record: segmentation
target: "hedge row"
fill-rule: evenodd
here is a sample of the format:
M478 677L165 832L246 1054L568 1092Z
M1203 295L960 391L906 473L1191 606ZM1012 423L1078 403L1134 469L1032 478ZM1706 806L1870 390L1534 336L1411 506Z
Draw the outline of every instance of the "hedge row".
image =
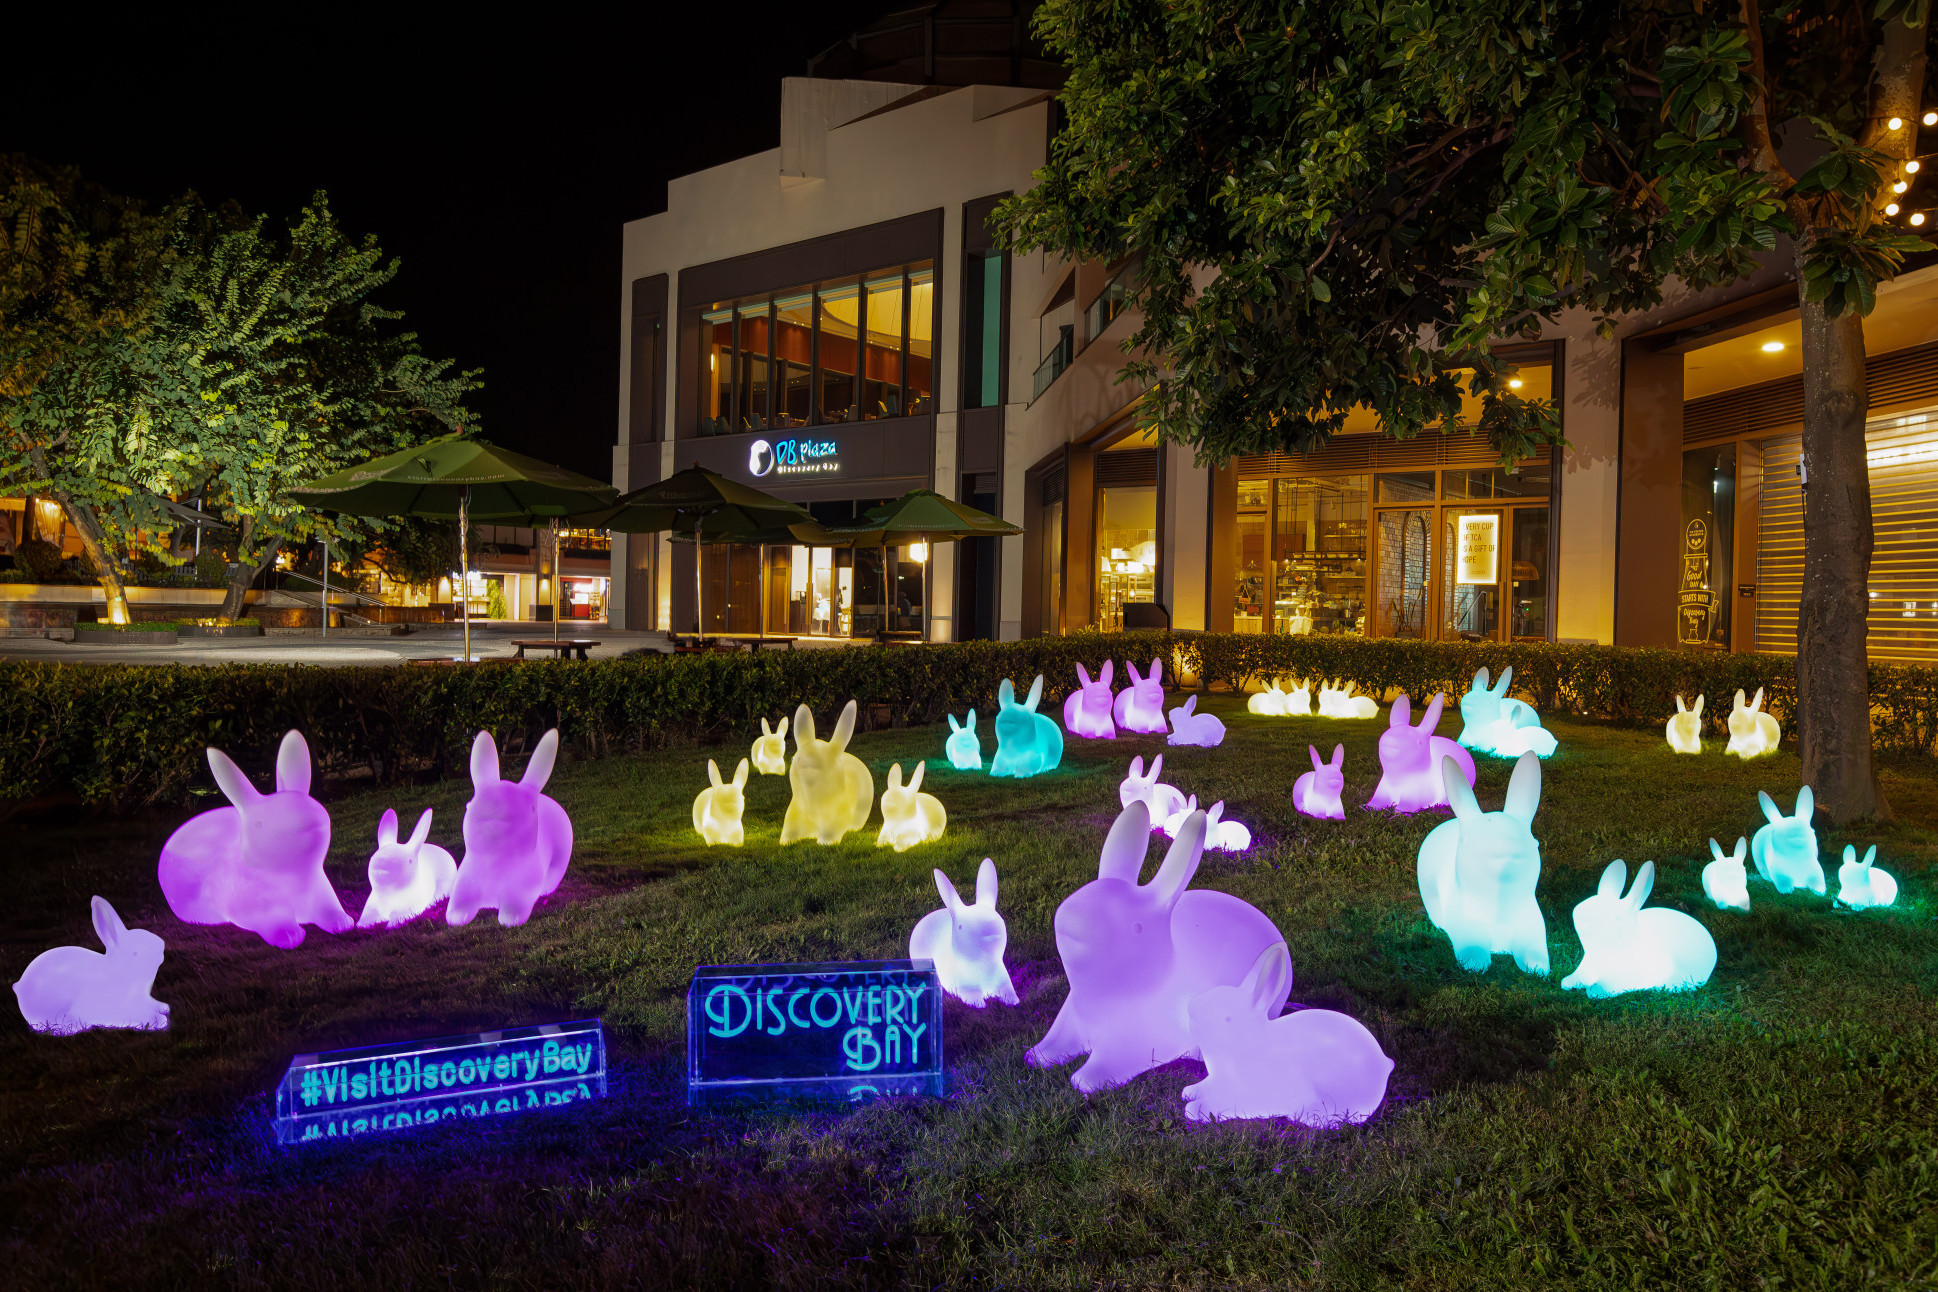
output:
M537 661L458 668L326 668L256 665L146 667L0 663L0 804L66 793L113 808L180 803L209 782L201 750L219 745L252 771L266 772L283 731L301 728L324 775L369 774L379 783L460 771L473 733L487 727L513 755L552 725L584 756L744 739L762 717L786 714L805 701L824 721L851 697L864 702L864 723L927 724L975 706L988 722L1000 681L1046 675L1042 712L1056 712L1075 680L1074 664L1161 658L1201 684L1240 690L1275 676L1347 679L1373 694L1462 692L1478 667L1515 669L1515 689L1542 710L1651 726L1667 720L1676 694L1709 696L1705 719L1720 734L1734 690L1764 688L1788 732L1795 695L1789 657L1596 647L1150 633L1076 635L1017 642L689 656L638 656L590 663ZM1938 736L1938 669L1874 663L1870 672L1877 738L1884 749L1929 752Z

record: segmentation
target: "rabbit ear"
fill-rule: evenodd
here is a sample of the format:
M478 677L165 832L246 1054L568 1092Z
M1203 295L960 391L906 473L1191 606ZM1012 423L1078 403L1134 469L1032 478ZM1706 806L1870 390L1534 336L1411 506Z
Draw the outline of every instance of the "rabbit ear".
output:
M1161 773L1164 755L1160 753L1154 756L1150 771L1150 777L1154 782Z
M1597 896L1614 899L1619 899L1627 879L1627 869L1624 861L1619 859L1610 863L1605 869L1600 878L1597 889Z
M1463 821L1477 820L1482 814L1472 787L1468 783L1458 764L1452 758L1443 755L1441 762L1442 781L1449 803L1457 818Z
M470 772L475 788L499 782L499 760L495 742L489 732L481 730L474 739L470 760Z
M789 720L784 714L778 721L774 734L778 736L784 737L788 731L789 725Z
M1624 900L1627 906L1632 910L1641 910L1652 890L1655 877L1655 869L1653 861L1645 861L1637 870L1634 882Z
M1732 855L1733 860L1740 862L1744 859L1748 846L1748 840L1740 835L1734 847Z
M1842 861L1844 865L1853 865L1857 864L1855 845L1847 844L1843 848Z
M1044 684L1043 674L1038 674L1034 680L1023 707L1028 710L1034 712L1040 701Z
M1675 697L1676 712L1679 714L1686 712L1685 706L1681 696L1678 693Z
M1003 711L1015 707L1014 694L1014 688L1011 679L1005 678L999 686L998 693L999 706Z
M261 796L239 767L223 752L212 747L207 750L208 761L217 784L230 803L239 809L245 809L254 804Z
M976 712L972 707L968 712L968 718L966 726L967 731L974 732L976 728Z
M1502 671L1493 693L1497 697L1505 695L1511 683L1513 675L1513 669L1511 665Z
M1810 822L1814 814L1814 794L1810 786L1806 785L1800 788L1795 805L1794 819L1805 822Z
M713 759L709 759L707 764L710 784L713 788L720 788L723 783L716 763Z
M890 792L899 792L903 789L900 763L892 764L888 778L887 787Z
M1486 691L1489 686L1489 670L1485 667L1480 667L1474 676L1471 689L1476 692Z
M962 728L952 713L947 715L948 720L952 733L960 733Z
M1389 717L1389 727L1396 729L1410 725L1410 699L1406 694L1402 694L1391 705Z
M1758 791L1758 798L1759 804L1767 821L1773 825L1780 822L1784 819L1784 815L1765 791Z
M1187 697L1181 711L1185 717L1189 717L1193 714L1195 707L1196 696L1192 695Z
M1212 805L1207 811L1207 828L1208 834L1221 821L1224 808L1224 801L1220 800Z
M1328 766L1335 770L1343 769L1345 754L1343 743L1336 745Z
M920 788L925 772L926 763L923 759L917 766L906 787L912 792Z
M1137 883L1145 860L1152 825L1147 805L1139 798L1122 810L1108 833L1100 855L1099 879L1116 879L1133 884Z
M993 859L986 857L978 868L975 905L992 910L996 908L998 897L998 874Z
M377 829L377 840L381 846L390 846L396 844L399 821L394 809L386 809L380 819Z
M1315 770L1319 770L1326 765L1322 761L1315 747L1308 745L1310 759Z
M1865 869L1869 870L1874 863L1877 849L1876 845L1870 845L1867 849L1866 853L1861 864Z
M816 731L813 715L809 708L804 704L798 706L794 718L794 729L797 752L816 740Z
M559 743L558 730L554 728L547 731L538 743L519 783L535 791L542 791L549 780L554 768Z
M1149 671L1145 678L1146 682L1156 682L1161 680L1162 672L1161 660L1157 658L1152 659Z
M1713 859L1717 862L1722 862L1726 860L1725 855L1719 843L1713 838L1708 840Z
M1100 682L1106 686L1111 685L1114 677L1114 666L1112 660L1106 659L1099 674Z
M1127 779L1134 781L1143 780L1143 761L1141 755L1134 757L1127 773Z
M760 720L762 738L770 738L773 733L770 729L768 720L763 716Z
M414 852L426 842L432 825L434 809L427 807L421 814L406 845Z
M858 719L858 701L851 699L843 709L828 742L836 753L843 752L851 739Z
M1704 704L1704 696L1699 694L1690 712L1697 714L1702 712Z
M1156 876L1146 887L1159 904L1167 908L1175 907L1193 877L1202 857L1208 825L1206 814L1193 810L1187 814Z
M1539 807L1541 792L1541 766L1539 758L1534 752L1527 752L1517 759L1504 802L1503 811L1529 825Z
M299 731L292 729L286 733L280 745L276 764L275 783L278 792L308 793L311 782L311 763L310 752L304 738Z
M953 913L959 912L964 905L952 881L940 868L931 870L936 887L946 909Z
M732 783L736 789L743 789L748 779L749 773L749 760L743 757L738 764L734 778Z
M1127 673L1133 685L1140 684L1145 680L1134 663L1127 661L1126 666Z
M1255 1013L1266 1020L1276 1017L1287 1001L1293 982L1293 971L1286 942L1280 940L1265 949L1240 984L1240 991L1249 998Z
M91 898L91 908L94 928L105 948L110 951L114 950L127 930L124 923L106 900L97 895Z
M1733 706L1735 710L1742 710L1746 708L1745 693L1742 689L1738 689L1735 694L1734 699Z
M1087 688L1093 685L1092 679L1086 668L1082 662L1076 663L1076 670L1079 677L1081 686Z
M1759 687L1754 698L1749 706L1750 712L1755 712L1759 711L1764 700L1764 689Z
M1423 714L1421 719L1417 725L1418 729L1431 733L1436 729L1444 706L1444 693L1436 692Z

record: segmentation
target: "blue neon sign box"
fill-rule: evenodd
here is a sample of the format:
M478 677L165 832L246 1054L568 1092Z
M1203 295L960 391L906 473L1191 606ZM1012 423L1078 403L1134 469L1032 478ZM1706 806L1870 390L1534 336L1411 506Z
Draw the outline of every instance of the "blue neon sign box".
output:
M889 1094L943 1094L941 988L931 960L890 960L698 967L687 997L689 1105L748 1098L828 1098L858 1101Z
M506 1115L579 1103L607 1094L606 1055L601 1020L592 1019L298 1055L291 1062L277 1088L274 1123L278 1141L284 1145L415 1127L457 1118Z

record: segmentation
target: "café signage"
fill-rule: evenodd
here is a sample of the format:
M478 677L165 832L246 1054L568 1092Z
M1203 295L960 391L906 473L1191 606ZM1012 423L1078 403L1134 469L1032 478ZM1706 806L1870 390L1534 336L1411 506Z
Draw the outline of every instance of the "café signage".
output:
M799 437L791 437L770 442L765 439L755 439L749 447L748 470L754 477L839 474L840 470L840 446L833 440Z
M1494 584L1498 582L1499 531L1501 518L1498 514L1462 515L1457 518L1457 545L1456 582L1462 584Z

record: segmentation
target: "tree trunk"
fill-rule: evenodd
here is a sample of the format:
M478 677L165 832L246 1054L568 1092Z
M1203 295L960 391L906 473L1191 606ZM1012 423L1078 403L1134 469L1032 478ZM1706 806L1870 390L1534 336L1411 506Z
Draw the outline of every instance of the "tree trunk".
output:
M280 549L280 538L271 540L261 551L252 555L250 545L253 532L253 517L245 517L238 536L237 559L229 579L224 599L219 613L221 618L234 619L242 617L246 594L255 581L274 560Z
M98 581L103 589L109 622L115 624L130 624L132 618L119 568L111 553L105 534L91 510L61 490L49 490L50 494L58 500L80 536L83 547L96 569Z

